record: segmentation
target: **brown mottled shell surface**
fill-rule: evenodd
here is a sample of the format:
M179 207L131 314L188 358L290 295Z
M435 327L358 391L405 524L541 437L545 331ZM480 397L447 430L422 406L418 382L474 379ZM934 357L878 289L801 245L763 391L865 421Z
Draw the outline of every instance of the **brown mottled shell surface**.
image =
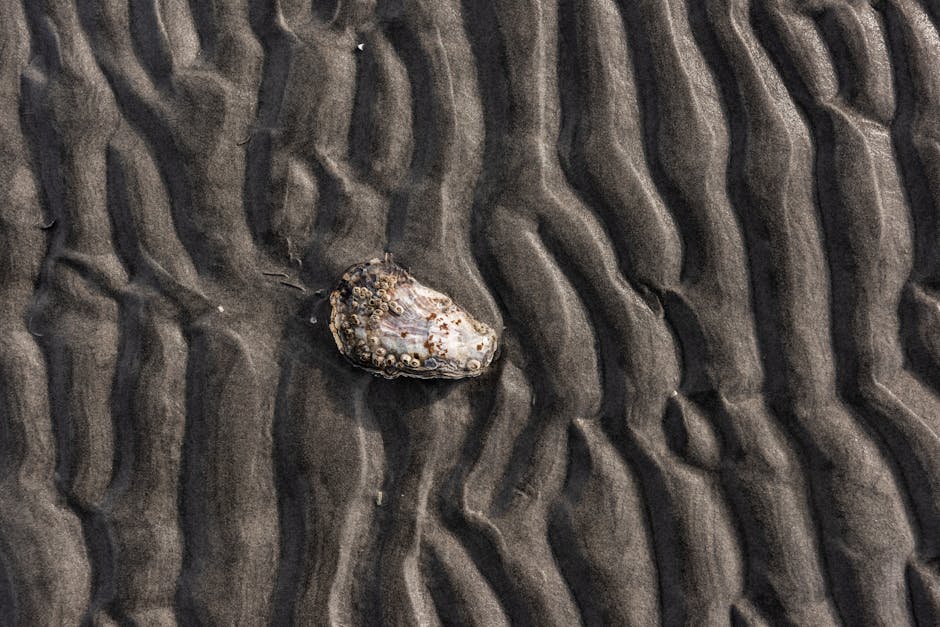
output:
M421 284L402 267L388 260L373 259L353 266L346 271L330 298L332 308L330 327L340 352L355 365L387 378L402 376L422 378L459 378L477 376L491 363L497 352L497 336L488 325L476 320L447 296Z

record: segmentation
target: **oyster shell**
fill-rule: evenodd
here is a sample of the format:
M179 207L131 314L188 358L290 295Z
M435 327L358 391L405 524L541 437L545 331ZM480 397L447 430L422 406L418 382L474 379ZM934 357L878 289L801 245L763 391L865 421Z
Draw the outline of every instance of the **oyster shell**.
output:
M459 378L477 376L491 363L497 351L497 336L489 326L475 319L445 295L420 283L403 268L389 260L375 259L349 267L330 297L332 308L330 327L339 351L355 365L387 378L406 376L421 378Z

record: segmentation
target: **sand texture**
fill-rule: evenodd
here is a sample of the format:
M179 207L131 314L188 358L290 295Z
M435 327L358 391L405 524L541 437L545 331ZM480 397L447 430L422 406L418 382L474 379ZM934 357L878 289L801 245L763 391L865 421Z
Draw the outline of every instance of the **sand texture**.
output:
M736 625L939 625L940 598L940 0L0 0L0 625ZM352 367L337 351L328 327L330 289L348 266L388 252L422 282L447 294L501 335L502 355L480 378L459 381L384 380Z

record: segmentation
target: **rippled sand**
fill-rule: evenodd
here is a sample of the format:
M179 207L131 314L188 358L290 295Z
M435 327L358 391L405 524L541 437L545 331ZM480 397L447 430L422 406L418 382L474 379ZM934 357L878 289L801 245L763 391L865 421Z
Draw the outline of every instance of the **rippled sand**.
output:
M475 624L929 625L940 622L940 8L936 1L644 0L316 0L1 0L0 19L0 623L35 625ZM386 252L499 332L503 354L483 376L465 381L385 380L354 368L339 355L328 328L328 294L344 268Z

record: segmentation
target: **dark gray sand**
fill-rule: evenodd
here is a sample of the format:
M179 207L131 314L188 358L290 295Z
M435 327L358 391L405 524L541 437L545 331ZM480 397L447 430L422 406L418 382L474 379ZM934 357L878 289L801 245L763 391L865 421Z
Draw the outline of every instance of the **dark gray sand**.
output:
M937 625L940 612L940 3L755 0L318 0L0 0L0 623L25 625L320 624L485 625ZM324 296L345 268L385 252L501 333L502 355L482 377L463 381L383 380L350 366L333 345Z

